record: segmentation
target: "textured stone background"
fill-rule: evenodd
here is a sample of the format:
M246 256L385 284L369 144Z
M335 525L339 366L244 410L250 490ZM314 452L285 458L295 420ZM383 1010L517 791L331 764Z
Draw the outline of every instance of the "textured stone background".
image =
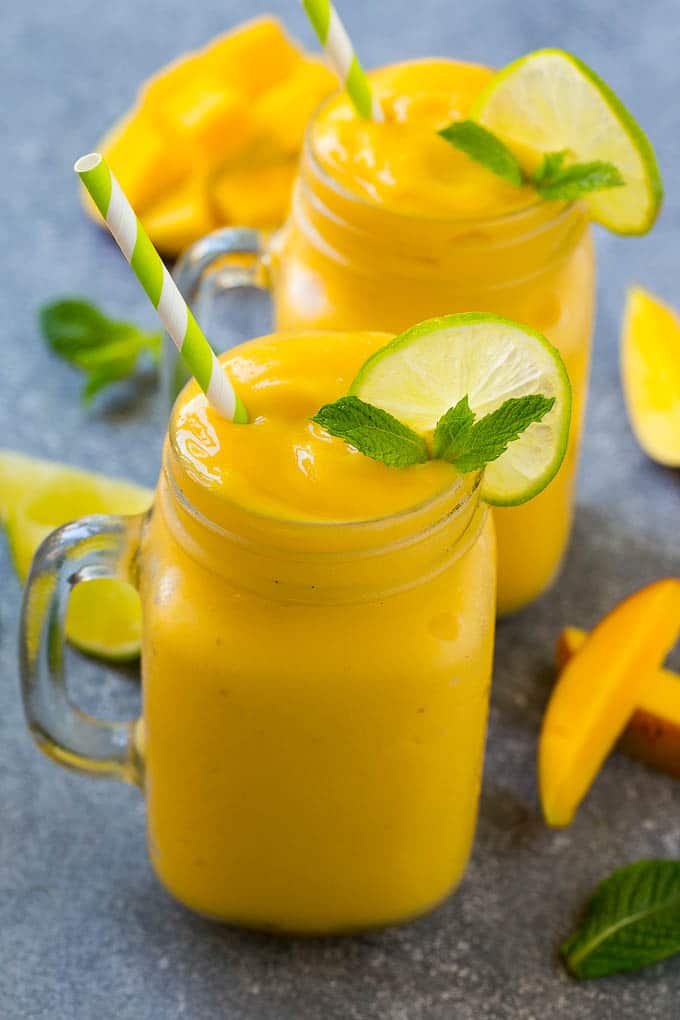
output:
M481 819L473 862L458 895L432 916L405 928L350 939L322 941L282 940L220 928L191 916L170 900L157 884L145 856L142 801L136 790L70 775L40 757L24 731L17 694L15 638L19 593L4 547L0 551L0 1015L8 1020L64 1020L178 1018L245 1020L503 1020L667 1017L676 1014L680 993L680 959L631 977L579 985L566 977L556 960L556 947L570 929L588 892L611 868L644 856L680 856L680 786L617 755L612 757L570 831L550 833L540 820L533 777L537 728L551 681L552 643L562 623L589 625L609 606L641 583L679 569L680 476L650 464L637 448L626 422L617 374L617 334L625 285L636 279L679 303L677 240L680 210L675 171L680 162L680 9L676 0L565 0L560 4L479 0L365 3L345 0L342 10L368 64L425 54L452 55L499 65L538 46L559 45L579 53L610 81L649 130L660 156L670 195L653 237L632 241L599 235L599 307L593 380L574 540L561 583L540 605L501 625ZM0 36L0 94L3 98L2 225L0 432L5 445L111 471L151 484L157 471L162 419L151 384L121 389L86 414L78 406L78 380L67 367L47 357L34 328L38 302L64 292L88 294L116 313L154 324L153 314L114 247L81 216L70 165L131 102L138 82L165 61L261 8L232 0L123 0L95 6L82 0L6 0ZM134 673L108 673L103 686L101 669L73 655L73 682L82 704L133 714L137 696ZM312 37L294 0L269 1L310 46Z

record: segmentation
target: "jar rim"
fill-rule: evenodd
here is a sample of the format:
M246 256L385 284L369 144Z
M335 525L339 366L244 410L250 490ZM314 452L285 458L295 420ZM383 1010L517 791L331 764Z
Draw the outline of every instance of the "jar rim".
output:
M333 522L290 522L295 530L277 530L266 525L284 523L275 518L240 518L224 523L213 520L202 509L194 505L173 474L167 443L156 507L175 538L189 557L236 585L271 600L307 604L357 604L397 594L438 575L465 554L479 538L489 510L479 499L481 475L460 476L469 484L449 487L439 494L440 505L409 529L408 519L438 498L406 512L406 528L391 527L394 517L365 522L343 522L333 536L329 532ZM248 527L254 520L265 523L263 529ZM376 529L362 535L357 528L368 526ZM225 542L228 555L220 552ZM452 489L460 498L451 499ZM315 532L304 531L311 525Z

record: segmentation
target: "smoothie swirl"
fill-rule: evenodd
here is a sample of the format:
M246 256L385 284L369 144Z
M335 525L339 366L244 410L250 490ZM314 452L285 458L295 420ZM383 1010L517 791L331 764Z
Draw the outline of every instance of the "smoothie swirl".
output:
M271 517L310 521L360 521L383 517L420 505L452 485L457 475L454 466L438 459L403 469L387 466L362 455L341 440L332 437L309 419L321 406L345 394L363 362L391 338L386 334L373 332L358 333L310 331L277 338L263 337L245 344L222 358L252 418L248 426L236 426L218 417L194 382L186 388L176 408L173 428L176 446L187 472L200 485L250 511Z
M536 195L531 187L519 188L498 177L446 142L436 133L454 120L466 119L475 100L494 75L492 71L482 66L451 60L418 60L380 69L371 75L372 85L385 116L384 122L360 120L344 91L327 102L312 126L311 145L319 164L344 189L389 210L429 219L466 219L500 216L536 203Z

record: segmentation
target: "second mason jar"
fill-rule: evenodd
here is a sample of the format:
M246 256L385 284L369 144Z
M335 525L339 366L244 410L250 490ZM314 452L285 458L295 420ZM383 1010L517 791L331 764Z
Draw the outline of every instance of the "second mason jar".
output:
M336 173L333 131L352 132L351 113L337 108L347 101L338 96L327 100L310 126L288 220L278 235L268 242L249 233L225 230L190 250L179 269L183 285L195 296L206 267L222 266L215 280L218 287L271 286L277 329L376 329L397 333L421 319L461 311L488 311L523 322L543 332L561 351L573 386L573 415L568 452L558 475L544 492L525 506L494 509L499 548L498 574L499 612L512 612L530 603L548 587L559 569L570 533L578 453L587 388L594 303L594 256L587 212L584 205L525 199L507 210L514 197L494 192L492 199L505 210L499 215L480 212L477 177L462 178L464 168L448 187L458 190L455 214L441 212L444 189L440 188L427 215L414 211L428 183L417 179L417 172L430 173L433 160L447 157L445 142L436 139L415 166L407 162L405 172L414 174L417 202L404 189L400 208L384 201L384 196L350 187L353 172L364 174L366 158L383 142L372 137ZM491 74L484 68L447 61L418 61L379 72L378 84L393 98L383 100L388 116L400 117L398 101L416 103L415 114L432 115L425 103L456 106L460 115ZM253 265L224 266L225 252L252 252ZM492 182L481 187L497 188L489 171L473 167ZM431 145L429 130L425 141L416 136L414 145ZM357 126L356 130L375 133L375 126Z

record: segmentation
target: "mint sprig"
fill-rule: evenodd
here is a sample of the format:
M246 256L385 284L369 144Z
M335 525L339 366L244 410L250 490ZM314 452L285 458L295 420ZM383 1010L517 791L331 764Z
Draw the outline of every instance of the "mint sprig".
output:
M81 396L83 403L88 404L97 393L110 384L128 377L135 372L143 354L149 355L155 364L160 358L163 335L159 332L147 332L128 322L113 320L104 315L96 306L84 300L68 298L50 302L39 309L39 325L47 345L58 355L85 374L85 383Z
M448 460L463 473L479 470L502 455L510 443L518 438L532 423L540 421L553 406L556 399L538 395L510 398L488 415L476 420L466 395L439 419L433 435L431 458ZM394 467L404 468L431 459L426 439L385 411L350 395L322 407L312 419L330 434L344 440L368 457Z
M542 395L529 395L518 398L509 398L495 410L476 421L466 395L437 422L433 440L433 456L449 460L463 473L479 470L486 464L498 459L506 450L509 444L517 439L532 423L539 422L553 407L556 398L547 398Z
M342 397L334 403L323 406L311 419L332 435L344 440L368 457L394 467L405 467L427 461L429 457L427 445L424 438L387 412L351 395Z
M661 960L680 951L680 861L643 860L616 871L597 888L587 905L584 918L579 928L560 948L569 971L578 978L596 978L633 970Z
M532 175L526 174L511 149L499 138L487 129L471 120L453 122L437 133L445 140L493 173L518 187L532 185L544 199L572 201L591 192L622 186L625 182L620 172L614 164L604 161L577 162L567 163L568 151L546 153L537 171Z
M566 153L562 152L546 153L541 165L532 178L532 182L541 196L547 199L574 200L590 192L623 186L625 182L618 169L611 163L604 161L595 161L565 165Z
M491 132L473 120L454 121L438 133L441 137L474 160L515 186L521 187L524 182L524 176L519 161L507 146Z

